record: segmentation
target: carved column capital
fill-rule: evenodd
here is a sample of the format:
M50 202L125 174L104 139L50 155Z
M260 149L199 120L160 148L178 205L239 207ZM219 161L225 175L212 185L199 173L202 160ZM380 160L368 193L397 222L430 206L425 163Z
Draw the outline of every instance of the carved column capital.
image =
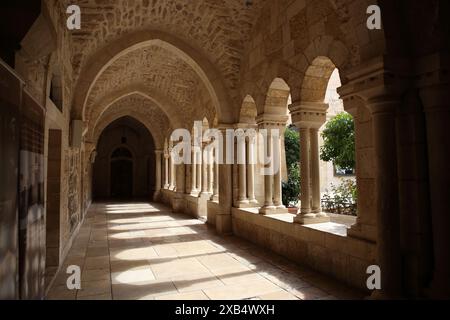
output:
M384 57L379 57L346 72L346 83L337 90L344 102L344 106L347 104L356 103L358 99L364 100L369 108L374 113L381 113L394 111L396 110L388 110L399 102L403 93L411 86L412 78L410 61L403 59L399 59ZM351 107L346 107L345 110L351 110Z
M298 128L320 128L326 121L326 113L328 109L328 104L320 102L294 102L288 107L291 113L292 121Z
M289 116L288 115L268 114L262 114L256 118L257 127L260 129L276 129L285 130L286 124L289 118Z

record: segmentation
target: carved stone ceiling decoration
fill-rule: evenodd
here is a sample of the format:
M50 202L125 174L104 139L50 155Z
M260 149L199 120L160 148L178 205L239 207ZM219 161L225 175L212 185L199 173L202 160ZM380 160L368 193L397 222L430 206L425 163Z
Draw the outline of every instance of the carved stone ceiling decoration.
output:
M93 109L101 105L101 101L110 95L135 85L152 91L156 91L166 96L175 103L180 112L190 115L194 115L194 102L196 93L200 90L206 90L203 83L192 68L182 60L165 49L154 45L151 45L146 47L134 50L124 55L112 63L100 76L95 83L91 90L87 101L86 112L88 119L95 116Z
M163 30L179 37L201 49L218 68L221 72L228 86L233 89L237 84L244 47L259 13L267 0L255 0L252 5L247 7L244 0L80 0L76 3L81 7L82 17L82 26L81 30L73 32L74 50L72 61L74 66L75 74L79 74L81 68L90 56L100 48L118 38L136 30L151 29Z
M119 117L126 116L124 115L134 116L146 126L153 128L152 132L159 134L155 139L161 139L168 131L171 127L170 121L160 108L148 99L138 94L133 94L123 98L113 104L102 114L100 118L92 121L92 126L96 122L95 132L90 132L94 134L94 138L98 138L104 128L110 123Z

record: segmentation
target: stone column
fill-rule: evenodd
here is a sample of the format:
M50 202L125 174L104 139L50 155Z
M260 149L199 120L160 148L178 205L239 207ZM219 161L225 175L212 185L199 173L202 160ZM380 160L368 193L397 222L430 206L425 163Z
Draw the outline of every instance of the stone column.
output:
M213 154L213 150L212 150L208 152L209 159L208 164L208 193L212 195L213 194L214 182L214 169Z
M269 168L266 167L264 179L264 204L259 211L260 214L267 214L284 213L288 210L282 205L281 198L281 170L282 166L281 153L281 142L280 137L283 133L288 119L288 115L264 114L256 118L259 129L263 129L267 130L267 137L262 136L265 141L263 143L264 152L270 161ZM277 161L278 168L274 165ZM277 159L273 159L276 154ZM279 182L279 186L275 181ZM278 133L278 139L277 137L276 133Z
M181 164L177 164L176 167L176 192L182 194L184 194L186 189L186 183L185 185L186 178L185 180L186 175L185 164L183 163Z
M299 129L300 139L300 162L301 206L299 214L295 217L294 222L302 224L322 223L330 221L329 216L321 212L320 199L320 176L319 172L320 168L319 156L318 129L326 122L326 112L329 106L325 103L313 102L296 102L289 106L293 122Z
M310 141L310 132L309 128L300 128L300 155L301 153L300 165L301 199L301 204L299 220L301 222L306 218L314 218L315 214L311 213L311 206L310 177L310 159L309 155Z
M232 146L234 143L234 132L227 138L226 129L233 129L233 126L229 124L219 124L218 127L222 134L223 138L223 146L219 152L220 158L223 162L219 166L219 203L220 211L216 215L216 229L219 234L226 234L232 232L231 211L233 199L232 180L232 164L227 163L227 153L231 151L227 149L228 145Z
M190 167L191 167L191 195L196 196L198 195L197 184L197 151L194 146L192 150L192 163Z
M374 170L368 170L365 168L371 167L374 160L373 144L372 139L362 139L361 137L372 137L372 120L371 115L362 98L351 96L347 97L341 96L343 100L345 111L351 114L353 118L355 127L355 161L356 183L358 191L357 204L357 215L355 223L347 231L347 236L370 241L376 243L376 213L375 204L373 200L373 192L375 183Z
M265 214L272 213L276 209L273 203L273 176L266 171L264 178L264 206L260 210L260 214ZM270 129L268 129L268 133L265 139L264 143L265 153L269 159L273 156L273 141L270 133ZM273 167L273 161L271 161L269 166Z
M172 204L173 212L179 213L183 213L186 207L185 202L185 165L186 164L183 163L175 165L176 171L176 187L175 191L176 191L172 199Z
M257 204L257 201L255 197L254 187L255 181L254 182L255 162L255 150L254 148L256 137L249 137L248 146L248 156L247 177L247 185L248 199L250 204Z
M213 165L214 169L214 181L213 194L211 198L211 200L217 202L219 199L219 165L216 158L215 157Z
M164 155L164 161L165 159L164 166L165 172L164 177L164 181L165 181L164 185L164 189L168 189L169 187L169 156L166 152Z
M311 212L319 216L323 215L321 208L320 178L320 166L319 149L318 132L318 128L311 128L310 133L310 140L311 162L311 185L312 201L312 205Z
M170 148L169 152L169 156L170 172L170 184L169 189L174 191L176 183L175 178L176 180L175 166L173 162L173 159L171 154L172 150Z
M281 151L282 142L281 138L284 133L284 128L283 131L280 127L280 136L273 141L274 145L274 157L277 157L276 161L278 162L278 168L275 173L274 176L274 204L278 209L286 209L282 202L282 178L281 180L282 174L282 149Z
M402 277L401 266L401 256L399 227L397 167L396 124L395 113L399 106L400 102L397 98L389 96L378 96L370 99L367 103L368 107L371 111L373 119L373 138L375 150L376 172L376 189L375 200L377 204L377 236L378 264L382 271L381 292L376 292L375 295L380 295L385 298L398 298L401 294L401 281Z
M238 205L244 205L248 204L246 184L247 184L246 179L247 179L246 168L247 164L246 163L246 143L245 136L243 135L237 138L237 145L238 172L239 188L238 201Z
M205 152L205 145L203 145L202 156L202 170L201 168L202 174L202 181L201 196L209 197L210 195L208 192L209 185L208 178L208 163L207 159L208 155Z
M450 177L450 172L448 166L450 155L450 135L449 131L450 117L450 91L447 84L435 84L421 90L421 97L423 101L426 116L427 132L429 184L430 193L433 246L434 266L433 277L429 294L430 297L445 298L450 298L450 234L449 230L450 222L450 203L449 199L450 189L449 185ZM442 69L437 69L437 72L442 72ZM437 79L440 77L436 76L431 79Z
M202 188L202 163L203 161L202 156L202 152L201 147L199 147L196 153L196 168L197 166L196 172L197 176L196 181L196 189L199 194Z
M162 155L162 151L160 150L156 150L155 153L155 177L156 181L155 186L155 191L154 198L157 199L161 190L161 178L162 172L161 167Z
M374 290L371 298L393 299L402 297L403 284L408 285L407 280L409 274L402 273L402 267L410 262L413 256L409 251L407 257L402 254L402 250L409 250L402 243L401 238L408 226L400 227L400 217L399 194L401 190L399 183L399 168L403 165L398 161L398 157L402 152L400 146L402 142L398 133L397 117L402 110L401 97L405 97L405 90L410 81L404 75L410 71L410 65L403 60L395 60L388 57L381 57L372 63L362 66L352 74L347 75L350 80L338 90L346 103L354 101L361 97L371 115L373 151L374 187L371 198L375 208L376 220L377 264L381 270L381 290ZM361 103L355 103L356 107ZM423 241L422 234L420 241Z

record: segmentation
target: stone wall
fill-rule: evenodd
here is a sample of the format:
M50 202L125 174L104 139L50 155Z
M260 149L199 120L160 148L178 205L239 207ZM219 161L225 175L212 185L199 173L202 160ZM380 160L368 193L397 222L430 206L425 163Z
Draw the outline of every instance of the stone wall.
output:
M72 50L69 33L65 25L64 10L57 1L44 1L42 6L41 23L46 25L50 32L43 35L38 28L31 28L24 41L32 43L47 40L55 46L48 46L41 51L36 53L38 57L30 57L24 50L19 50L16 54L16 65L15 69L25 81L25 86L36 101L46 108L45 139L45 158L47 159L49 142L48 135L49 130L61 130L61 156L60 199L59 218L60 222L59 237L59 258L61 262L71 245L71 239L82 220L81 191L81 162L81 150L71 148L69 141L70 135L70 110L74 84L72 74L71 54ZM62 97L61 105L57 107L54 101L50 101L50 88L53 77L59 77L60 88ZM50 164L49 162L45 164L45 176ZM47 194L47 181L45 187Z
M317 230L298 224L246 211L242 209L232 208L232 215L233 233L252 242L270 250L300 264L308 266L323 273L331 276L349 285L363 290L367 290L366 282L367 278L367 267L376 263L376 245L370 242Z

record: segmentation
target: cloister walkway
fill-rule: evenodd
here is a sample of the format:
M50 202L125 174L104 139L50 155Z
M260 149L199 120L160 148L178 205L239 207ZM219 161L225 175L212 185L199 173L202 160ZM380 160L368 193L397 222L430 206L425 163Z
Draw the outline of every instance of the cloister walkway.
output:
M47 299L205 299L361 299L362 294L332 280L245 241L232 236L219 236L202 221L187 216L172 213L170 209L160 204L148 203L95 203L90 208L87 216L59 273L53 282L47 295ZM78 265L81 269L81 290L68 290L66 283L67 277L66 268L70 265Z

